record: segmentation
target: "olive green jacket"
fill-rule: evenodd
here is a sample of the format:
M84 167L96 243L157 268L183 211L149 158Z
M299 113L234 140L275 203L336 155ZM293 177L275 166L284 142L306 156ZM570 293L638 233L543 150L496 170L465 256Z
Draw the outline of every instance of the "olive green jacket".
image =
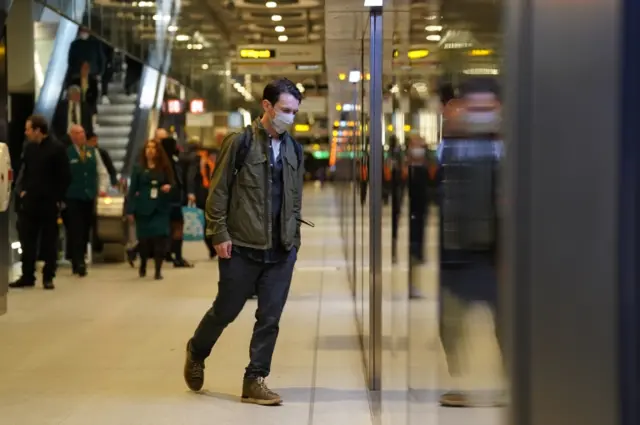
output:
M271 170L269 158L269 137L258 119L252 123L253 137L245 161L238 174L234 177L236 155L243 139L243 133L230 134L223 142L212 177L205 212L207 224L206 235L211 236L214 244L231 241L234 245L257 249L270 249L272 244L271 193ZM294 144L297 143L289 134L284 134L280 151L283 158L283 202L281 212L281 240L286 250L300 247L300 226L304 169L304 164L299 162Z

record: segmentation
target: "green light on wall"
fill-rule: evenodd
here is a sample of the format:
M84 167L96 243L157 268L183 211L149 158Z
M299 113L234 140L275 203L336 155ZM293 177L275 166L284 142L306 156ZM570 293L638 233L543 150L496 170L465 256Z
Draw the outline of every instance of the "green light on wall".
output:
M329 159L330 155L330 152L326 151L314 151L313 153L313 157L316 159L322 159L320 160Z

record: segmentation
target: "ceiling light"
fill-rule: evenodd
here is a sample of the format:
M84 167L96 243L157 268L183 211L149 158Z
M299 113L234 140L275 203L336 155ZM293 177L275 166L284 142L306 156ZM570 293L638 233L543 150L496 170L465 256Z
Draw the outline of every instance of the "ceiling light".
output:
M168 28L168 31L171 32L176 32L178 29L178 27L174 25L170 25Z
M187 41L191 38L190 37L189 35L181 34L176 36L176 41Z
M274 1L270 1L266 2L265 6L268 8L275 8L277 7L277 3Z
M283 42L289 41L288 40L288 36L284 35L281 35L278 37L278 41Z
M430 25L425 27L425 31L429 31L434 32L440 31L442 30L442 26L440 25Z
M429 41L439 41L441 40L441 36L436 34L431 34L433 35L429 35L425 38Z
M278 22L282 20L282 16L280 15L272 15L271 20L275 22Z
M305 88L304 87L301 83L297 83L296 86L301 93L304 93L305 92Z
M360 71L356 70L353 70L349 72L349 82L352 83L356 83L360 81L361 79L361 75Z
M193 47L193 49L197 50L201 50L203 49L203 45L201 44L194 44Z
M209 69L209 65L207 64L202 64L202 66L201 66L203 70L205 70Z
M192 48L193 50L193 45L192 44L188 44L187 47L187 49L191 50Z
M276 32L283 32L285 31L285 27L283 26L276 26L275 29Z

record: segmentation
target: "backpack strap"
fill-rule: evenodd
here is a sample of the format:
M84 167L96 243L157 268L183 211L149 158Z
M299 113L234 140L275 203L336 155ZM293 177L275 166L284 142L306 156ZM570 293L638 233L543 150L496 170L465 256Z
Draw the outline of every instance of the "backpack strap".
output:
M240 136L241 138L239 145L236 152L235 159L233 175L232 180L232 185L235 178L240 171L244 164L247 156L250 149L253 137L253 130L251 125L247 125Z

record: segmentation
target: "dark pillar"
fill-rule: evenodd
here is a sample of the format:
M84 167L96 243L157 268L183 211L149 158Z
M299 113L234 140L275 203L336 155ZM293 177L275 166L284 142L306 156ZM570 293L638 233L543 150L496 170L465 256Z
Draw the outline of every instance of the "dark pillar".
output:
M8 92L7 69L7 62L6 29L5 25L12 0L0 0L0 24L3 29L0 41L0 143L4 143L8 138L8 128L7 121L8 115L7 104ZM7 309L7 298L10 268L11 248L9 238L9 211L0 213L0 315L6 313Z
M640 217L638 175L640 168L638 102L640 98L640 51L637 46L640 5L630 0L594 0L587 2L557 2L546 0L509 0L506 9L506 133L508 173L506 193L507 215L504 296L509 343L512 404L508 425L637 425L638 393L638 233Z

